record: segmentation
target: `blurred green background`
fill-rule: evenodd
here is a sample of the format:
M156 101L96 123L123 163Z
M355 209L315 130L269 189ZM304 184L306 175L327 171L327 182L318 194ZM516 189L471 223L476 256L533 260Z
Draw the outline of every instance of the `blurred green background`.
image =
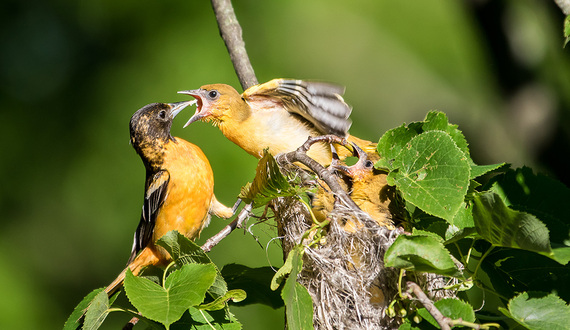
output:
M0 190L0 329L59 329L76 304L91 290L107 285L123 268L130 252L133 233L139 220L144 184L144 166L129 144L128 120L137 109L151 102L172 102L186 99L175 91L197 88L206 83L226 83L239 86L208 1L3 0L0 12L0 127L2 184ZM271 1L239 0L233 1L253 66L261 83L277 77L328 80L348 86L344 99L354 107L351 134L376 141L386 130L406 122L422 120L429 109L441 109L466 133L476 163L508 162L517 166L527 164L568 184L570 119L570 49L562 49L562 14L552 1L537 0L485 1L314 0ZM225 139L218 130L203 122L181 129L194 110L184 111L174 123L173 133L202 147L214 168L217 198L231 206L241 186L253 178L256 160ZM276 235L269 224L254 227L260 243L238 230L216 247L210 255L219 266L234 262L256 267L281 264L280 246L269 240ZM261 306L231 308L247 329L280 329L283 323L283 311ZM113 313L105 323L104 329L119 329L130 317ZM214 218L199 242L216 232L227 222Z

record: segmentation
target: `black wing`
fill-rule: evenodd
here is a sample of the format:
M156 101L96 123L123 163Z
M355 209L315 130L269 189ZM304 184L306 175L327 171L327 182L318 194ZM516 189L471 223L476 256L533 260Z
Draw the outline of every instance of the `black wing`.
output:
M138 253L147 246L152 237L158 211L166 198L167 194L167 189L170 177L168 171L160 171L155 174L148 176L145 187L146 189L142 212L140 221L134 236L134 240L131 254L127 264L130 264L135 258Z

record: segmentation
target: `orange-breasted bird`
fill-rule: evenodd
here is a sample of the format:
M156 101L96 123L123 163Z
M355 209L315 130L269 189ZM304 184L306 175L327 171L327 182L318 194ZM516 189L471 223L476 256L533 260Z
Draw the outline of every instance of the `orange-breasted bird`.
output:
M354 153L359 159L354 165L348 166L341 164L336 160L331 167L335 171L345 177L345 183L347 184L350 197L361 210L369 214L372 219L379 225L392 229L394 228L394 218L397 217L397 210L393 204L396 195L393 187L388 185L387 180L387 173L374 168L374 163L369 158L368 154L356 145L353 145ZM350 227L345 229L350 231Z
M366 151L375 153L376 144L349 135L348 130L351 124L349 117L352 108L343 101L344 87L328 83L286 79L275 79L268 82L250 87L240 95L232 86L221 84L204 85L200 89L178 92L193 96L197 101L196 112L184 127L197 120L210 121L221 130L226 137L250 154L258 158L262 157L264 149L269 148L269 152L274 155L295 150L299 147L311 136L333 134L357 144ZM331 163L331 148L321 142L312 146L307 154L324 166ZM341 158L349 155L344 148L338 148Z
M146 179L144 199L140 221L135 233L131 255L126 269L104 290L110 295L117 291L123 283L127 267L136 276L146 267L152 265L167 265L170 261L170 256L163 248L156 245L156 241L169 231L176 230L191 240L197 238L204 227L208 224L211 214L224 218L232 216L234 211L220 203L216 198L213 191L213 173L208 160L200 148L180 138L171 136L170 131L173 119L180 111L193 102L157 103L147 105L136 112L132 117L130 123L130 137L132 145L144 163L146 170Z

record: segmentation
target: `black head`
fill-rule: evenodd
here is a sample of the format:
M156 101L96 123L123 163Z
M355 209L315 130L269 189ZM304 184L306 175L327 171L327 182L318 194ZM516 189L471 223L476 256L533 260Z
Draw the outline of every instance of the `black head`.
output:
M142 143L153 141L167 142L171 138L170 131L174 117L183 109L192 102L186 101L187 102L169 103L154 103L145 106L134 113L130 121L130 130L131 142L135 148Z

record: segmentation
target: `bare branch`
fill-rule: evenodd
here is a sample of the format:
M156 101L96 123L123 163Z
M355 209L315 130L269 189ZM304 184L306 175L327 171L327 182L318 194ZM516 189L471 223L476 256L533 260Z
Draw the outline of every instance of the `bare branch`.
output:
M230 0L211 0L212 5L217 21L221 36L224 41L237 75L244 90L254 85L258 85L258 82L248 56L242 36L242 29L237 19Z
M451 330L449 323L452 320L449 318L444 316L422 290L419 285L413 282L409 281L408 280L407 285L409 290L413 293L426 309L434 318L439 325L442 330Z
M208 252L223 239L231 233L234 229L238 228L242 228L243 223L249 218L251 213L252 207L252 203L245 205L234 221L233 221L216 234L208 239L201 247L205 252Z

